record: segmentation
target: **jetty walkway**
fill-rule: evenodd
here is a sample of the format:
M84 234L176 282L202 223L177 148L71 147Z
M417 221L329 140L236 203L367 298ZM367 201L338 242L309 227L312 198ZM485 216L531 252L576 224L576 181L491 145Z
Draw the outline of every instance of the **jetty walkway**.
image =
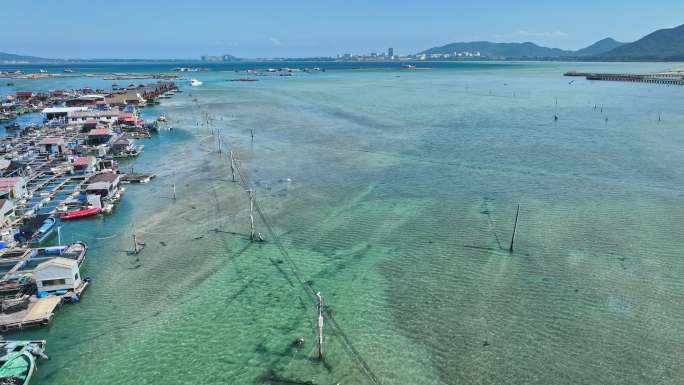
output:
M617 81L632 82L647 83L669 85L684 85L684 76L680 74L665 73L647 74L626 74L604 73L587 73L572 71L564 73L564 76L580 77L584 77L588 80L605 81Z

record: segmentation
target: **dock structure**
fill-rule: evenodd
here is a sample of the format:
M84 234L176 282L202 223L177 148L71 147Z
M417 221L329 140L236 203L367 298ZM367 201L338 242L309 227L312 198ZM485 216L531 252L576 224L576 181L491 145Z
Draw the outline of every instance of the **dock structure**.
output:
M127 173L122 175L121 183L132 184L142 184L149 183L152 179L156 177L156 174L152 173Z
M41 298L31 297L26 309L11 313L0 313L0 332L4 332L20 330L33 327L48 325L51 321L57 308L62 304L62 298L55 296Z
M579 77L584 77L588 80L603 81L614 81L631 82L646 83L666 85L684 85L684 77L680 74L667 73L645 74L629 74L607 73L587 73L572 71L564 73L564 76Z
M136 87L134 92L127 88L104 93L106 97L83 91L59 97L47 97L40 107L29 112L43 112L43 124L29 124L23 127L16 122L0 136L0 183L1 213L0 240L5 245L0 252L0 333L48 325L62 303L77 303L91 282L90 278L81 276L80 272L88 247L84 241L78 241L65 246L62 242L60 221L73 220L111 212L126 189L120 183L144 184L156 177L154 173L135 173L126 174L119 170L117 158L132 158L142 153L145 146L135 143L139 139L150 138L153 132L159 132L151 123L142 121L137 108L156 103L155 99L162 96L169 97L177 88L172 82L160 82L150 85ZM36 247L44 243L48 243L55 229L57 233L57 246ZM23 101L36 99L33 92L21 92L19 96L27 95ZM136 242L135 249L138 253L142 244ZM129 105L129 99L138 102ZM126 100L125 106L119 104Z

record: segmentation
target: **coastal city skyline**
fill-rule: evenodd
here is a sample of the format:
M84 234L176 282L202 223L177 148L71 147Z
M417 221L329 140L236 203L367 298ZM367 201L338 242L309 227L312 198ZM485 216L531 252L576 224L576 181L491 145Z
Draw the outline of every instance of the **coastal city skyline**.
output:
M243 58L302 57L335 57L339 54L369 54L393 47L397 55L411 55L436 46L457 42L483 41L502 42L532 42L539 45L567 50L576 50L608 37L625 42L633 41L654 30L673 27L682 23L678 15L684 11L684 4L671 0L660 1L657 7L645 7L637 1L596 3L583 0L573 3L573 9L536 0L513 5L502 1L475 4L460 2L431 1L412 4L400 4L381 1L370 4L353 1L341 8L329 3L290 3L285 7L279 2L268 0L255 7L246 4L205 1L199 6L185 2L171 1L159 8L155 4L121 1L119 7L133 10L124 17L108 11L108 6L78 0L65 7L57 4L28 1L36 6L11 0L4 5L5 23L9 31L23 31L5 36L0 51L49 58L84 58L196 59L206 55L212 56L228 54ZM25 28L26 21L31 21L31 28Z

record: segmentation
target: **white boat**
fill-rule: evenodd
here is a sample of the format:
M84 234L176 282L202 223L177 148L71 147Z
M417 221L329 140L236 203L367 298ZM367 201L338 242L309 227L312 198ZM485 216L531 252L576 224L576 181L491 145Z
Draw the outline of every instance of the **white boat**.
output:
M200 81L196 79L191 79L191 86L201 86L203 83Z

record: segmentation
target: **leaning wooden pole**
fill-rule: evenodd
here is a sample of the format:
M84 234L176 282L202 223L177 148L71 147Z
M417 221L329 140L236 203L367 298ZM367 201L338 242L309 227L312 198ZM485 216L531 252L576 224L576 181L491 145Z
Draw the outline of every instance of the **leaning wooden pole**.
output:
M318 352L318 356L320 360L324 360L323 345L323 327L324 323L323 316L323 300L320 292L317 292L316 295L317 302L318 322L317 348Z
M510 243L509 252L511 252L512 253L514 249L514 244L517 227L520 206L518 203L517 208L517 209L515 217L514 226L512 236Z
M236 181L235 176L235 165L234 154L232 150L230 150L230 165L232 176L232 182L234 182Z

